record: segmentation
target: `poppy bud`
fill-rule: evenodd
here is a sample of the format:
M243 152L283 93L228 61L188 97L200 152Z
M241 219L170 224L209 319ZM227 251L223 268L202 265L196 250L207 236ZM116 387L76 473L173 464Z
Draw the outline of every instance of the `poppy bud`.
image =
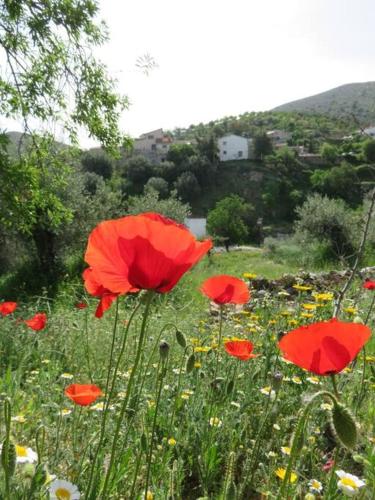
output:
M278 391L280 389L282 382L283 378L283 374L280 372L275 372L273 375L272 384L272 388L276 391Z
M176 332L176 338L177 342L182 348L186 348L186 339L184 335L181 331L177 329Z
M336 402L333 407L331 414L331 420L332 428L336 437L343 446L347 448L352 449L356 445L357 439L357 426L355 421L349 410L340 403Z
M194 368L195 362L195 355L193 354L191 354L187 360L186 365L186 372L187 374L191 372Z
M160 342L159 347L159 352L162 359L166 359L168 356L169 351L170 347L168 343L164 340Z

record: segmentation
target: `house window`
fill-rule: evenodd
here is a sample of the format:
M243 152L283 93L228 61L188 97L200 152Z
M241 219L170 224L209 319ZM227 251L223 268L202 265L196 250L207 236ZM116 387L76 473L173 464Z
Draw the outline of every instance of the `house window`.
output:
M151 146L151 150L154 151L156 150L156 144L152 144Z
M149 139L154 139L154 136L153 135L149 135L148 138Z
M226 155L227 153L226 149L225 151L224 149L223 154Z
M238 158L242 158L243 155L243 151L238 151Z

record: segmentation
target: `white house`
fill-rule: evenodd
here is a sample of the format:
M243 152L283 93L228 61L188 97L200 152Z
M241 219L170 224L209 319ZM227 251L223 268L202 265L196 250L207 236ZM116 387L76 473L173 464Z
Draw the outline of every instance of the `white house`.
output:
M219 157L221 162L232 160L249 159L249 140L251 143L251 140L234 134L229 134L218 139Z
M193 233L196 238L202 238L206 236L207 235L206 226L206 218L186 218L184 222L188 229Z

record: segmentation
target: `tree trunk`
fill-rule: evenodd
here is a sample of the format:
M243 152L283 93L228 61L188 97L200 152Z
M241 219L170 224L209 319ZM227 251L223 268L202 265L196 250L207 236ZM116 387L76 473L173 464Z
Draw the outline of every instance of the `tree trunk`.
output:
M56 270L57 266L56 254L55 247L55 234L49 230L42 227L36 227L33 232L32 236L35 243L36 248L40 266L42 271L48 275L53 275Z

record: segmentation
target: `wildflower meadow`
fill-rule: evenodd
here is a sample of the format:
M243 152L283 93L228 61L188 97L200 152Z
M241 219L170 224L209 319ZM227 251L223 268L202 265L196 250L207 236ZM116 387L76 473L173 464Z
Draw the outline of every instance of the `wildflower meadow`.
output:
M103 499L178 500L303 499L375 498L375 352L372 331L374 327L375 280L371 273L366 280L354 276L343 292L341 283L326 288L297 276L293 285L272 291L253 286L257 277L242 252L234 256L213 253L211 240L198 241L184 226L153 212L101 222L90 234L84 256L86 266L81 281L67 283L52 301L47 292L28 301L12 301L3 296L0 307L1 498L5 500L27 499L88 500Z

